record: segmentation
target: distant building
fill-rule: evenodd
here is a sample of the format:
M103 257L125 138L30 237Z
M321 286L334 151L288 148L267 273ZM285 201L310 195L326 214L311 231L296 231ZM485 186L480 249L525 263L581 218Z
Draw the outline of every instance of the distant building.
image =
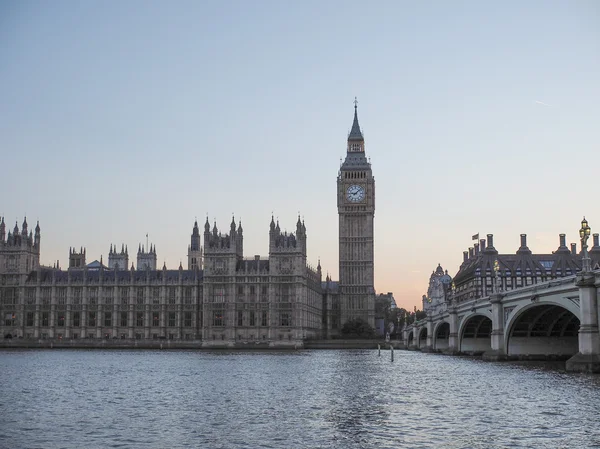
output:
M448 271L443 269L439 263L435 271L433 271L430 277L427 295L423 296L422 310L428 314L432 313L448 300L451 292L451 288L452 278L448 275Z

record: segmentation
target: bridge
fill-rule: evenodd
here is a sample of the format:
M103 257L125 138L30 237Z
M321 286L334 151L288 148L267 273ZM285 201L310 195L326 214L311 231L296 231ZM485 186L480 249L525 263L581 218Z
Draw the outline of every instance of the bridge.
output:
M566 370L584 372L600 372L600 340L598 327L600 311L600 269L552 280L505 292L495 289L494 293L487 296L458 303L452 300L439 304L429 312L426 318L405 326L403 332L405 347L409 349L450 354L482 355L484 360L566 360Z

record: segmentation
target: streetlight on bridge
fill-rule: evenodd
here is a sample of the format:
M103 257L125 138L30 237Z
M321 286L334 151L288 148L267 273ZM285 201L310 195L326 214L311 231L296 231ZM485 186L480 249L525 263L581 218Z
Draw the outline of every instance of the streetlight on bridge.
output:
M584 217L581 223L581 228L579 231L581 241L583 257L582 262L582 272L591 272L591 260L590 260L587 248L587 241L589 237L591 232L591 228L589 226L587 221Z
M499 262L497 258L494 262L494 264L493 268L495 275L495 293L499 293L501 289L500 268Z

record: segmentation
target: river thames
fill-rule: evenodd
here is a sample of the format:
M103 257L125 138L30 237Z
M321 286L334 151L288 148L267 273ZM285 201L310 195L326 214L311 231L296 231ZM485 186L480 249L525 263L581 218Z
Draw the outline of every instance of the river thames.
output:
M391 363L389 351L363 350L272 352L234 352L91 350L0 350L0 447L5 448L369 448L505 448L572 448L600 447L600 376L571 374L558 369L503 363L489 363L473 359L395 350L395 361Z

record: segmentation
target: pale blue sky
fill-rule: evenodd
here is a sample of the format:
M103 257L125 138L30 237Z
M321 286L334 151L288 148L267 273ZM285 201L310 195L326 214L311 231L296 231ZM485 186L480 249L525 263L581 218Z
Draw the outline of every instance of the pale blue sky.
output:
M359 117L376 180L376 290L394 292L399 304L412 308L426 291L429 274L439 262L454 275L474 233L495 233L495 246L502 252L517 251L520 232L528 233L531 250L548 253L558 246L558 234L562 232L574 243L584 213L594 232L600 231L598 196L600 157L600 3L596 1L532 2L358 2L340 1L148 2L41 2L5 1L0 4L0 139L3 193L0 209L11 229L26 214L31 225L39 218L42 231L42 263L50 264L57 259L66 267L69 246L87 246L88 261L107 256L110 243L128 243L131 256L148 233L157 247L159 264L174 268L184 261L195 216L202 225L207 214L225 231L233 213L244 221L246 256L268 253L268 227L272 210L284 229L293 230L298 211L306 218L309 260L315 265L319 256L324 269L338 278L336 176L352 120L354 95L359 99Z

